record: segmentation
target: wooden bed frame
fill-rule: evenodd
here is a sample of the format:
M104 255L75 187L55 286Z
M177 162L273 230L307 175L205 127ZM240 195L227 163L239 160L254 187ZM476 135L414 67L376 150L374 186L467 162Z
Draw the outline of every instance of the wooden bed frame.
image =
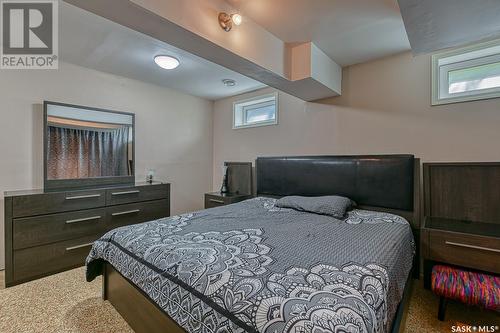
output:
M126 278L121 275L110 263L104 262L103 275L102 298L109 301L136 333L186 333L186 331L182 328L172 319L141 290ZM404 217L411 223L415 238L416 244L418 244L420 221L420 160L415 158L414 171L414 195L413 211L407 211L368 206L360 206L360 208L393 213ZM418 267L419 260L417 255L415 259L412 272L410 272L405 288L402 300L399 305L391 329L391 333L404 332L406 316L412 287L413 278L418 277Z
M108 300L136 333L187 333L172 319L141 290L126 278L116 271L112 265L106 262L104 266L103 279L103 300ZM406 283L402 301L400 303L392 326L391 333L400 333L404 332L405 324L413 280L411 272Z

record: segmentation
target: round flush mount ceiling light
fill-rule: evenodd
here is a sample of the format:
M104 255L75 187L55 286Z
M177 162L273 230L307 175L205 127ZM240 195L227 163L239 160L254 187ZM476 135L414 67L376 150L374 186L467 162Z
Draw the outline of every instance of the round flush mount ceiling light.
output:
M154 60L156 64L160 67L164 69L171 70L176 68L180 65L180 61L176 58L171 56L165 55L159 55L154 57Z
M226 87L232 87L236 85L236 81L231 79L223 79L222 82Z

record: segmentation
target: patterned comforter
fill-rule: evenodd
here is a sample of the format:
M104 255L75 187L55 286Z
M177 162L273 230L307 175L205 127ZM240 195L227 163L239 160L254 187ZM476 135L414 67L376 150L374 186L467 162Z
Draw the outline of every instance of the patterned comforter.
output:
M101 274L104 261L111 263L120 273L148 295L167 314L188 332L260 332L264 333L299 332L323 333L330 332L384 332L389 331L411 267L414 253L414 241L409 223L401 217L389 214L356 209L349 212L345 220L337 220L331 217L275 207L275 199L256 198L235 204L119 228L111 231L95 242L87 260L87 281Z

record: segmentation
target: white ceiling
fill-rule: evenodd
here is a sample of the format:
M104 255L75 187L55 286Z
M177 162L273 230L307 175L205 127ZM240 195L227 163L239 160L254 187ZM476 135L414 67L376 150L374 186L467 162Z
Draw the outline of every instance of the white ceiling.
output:
M342 67L371 60L411 49L398 5L396 0L226 0L244 16L250 18L278 37L286 42L297 42L312 41Z
M264 84L187 52L64 2L60 2L60 60L86 67L179 90L197 96L214 100L261 88ZM285 42L299 42L312 41L339 65L346 66L371 60L411 49L396 0L226 0L242 14L244 19L248 17ZM161 70L153 63L153 56L160 54L167 54L175 56L181 60L181 66L172 71ZM236 87L227 87L222 84L222 79L232 78L237 81Z
M182 91L192 95L214 100L261 88L266 85L235 72L150 37L110 21L64 2L60 2L60 57L62 61L105 72L151 83ZM153 61L153 57L159 54L166 54L176 56L182 63L177 69L169 71L160 69ZM238 84L234 87L227 87L223 85L222 80L227 78L235 80Z
M446 48L458 46L486 39L498 38L500 34L500 0L438 0L399 0L401 10L414 54L430 52Z

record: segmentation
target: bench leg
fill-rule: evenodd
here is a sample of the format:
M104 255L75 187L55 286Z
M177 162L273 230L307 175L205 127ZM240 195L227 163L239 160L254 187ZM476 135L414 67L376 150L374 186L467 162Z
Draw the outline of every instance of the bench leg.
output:
M443 321L444 321L446 308L447 303L447 299L445 297L441 296L439 302L438 318L438 320Z

